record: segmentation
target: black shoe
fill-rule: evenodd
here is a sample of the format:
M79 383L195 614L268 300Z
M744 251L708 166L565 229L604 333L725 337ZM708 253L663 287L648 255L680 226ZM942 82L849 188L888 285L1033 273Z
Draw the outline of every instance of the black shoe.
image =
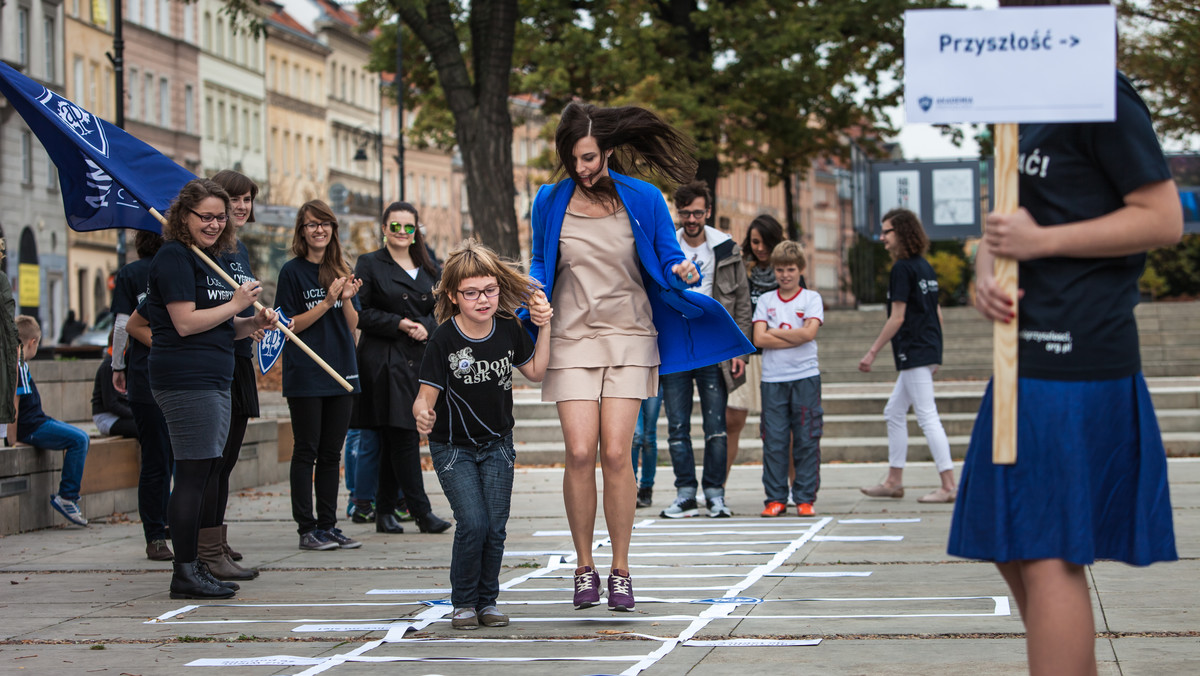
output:
M399 534L404 532L403 526L399 522L394 515L390 514L377 513L375 522L376 524L376 532L385 533Z
M225 599L234 596L234 590L213 583L198 571L198 561L183 563L173 562L173 574L170 586L170 599Z
M205 576L209 582L230 590L235 591L240 590L240 585L233 581L220 580L214 575L206 563L202 560L197 560L197 570L200 575Z
M441 533L449 529L452 524L431 512L423 517L415 517L416 523L421 533Z
M652 487L640 487L637 492L636 505L637 508L642 508L651 506L652 502L652 495L653 491Z

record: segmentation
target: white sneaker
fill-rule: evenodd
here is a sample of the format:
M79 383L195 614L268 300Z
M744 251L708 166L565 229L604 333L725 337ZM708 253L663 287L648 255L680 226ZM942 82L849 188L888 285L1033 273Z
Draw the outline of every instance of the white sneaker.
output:
M51 496L50 500L52 507L68 520L77 525L87 527L88 523L82 512L75 501L68 500L56 494Z
M677 497L671 505L660 513L661 516L667 518L677 518L694 517L699 515L699 511L695 497L683 498L685 497Z
M725 504L724 497L713 497L708 499L708 512L707 516L711 518L728 518L732 516L732 512Z

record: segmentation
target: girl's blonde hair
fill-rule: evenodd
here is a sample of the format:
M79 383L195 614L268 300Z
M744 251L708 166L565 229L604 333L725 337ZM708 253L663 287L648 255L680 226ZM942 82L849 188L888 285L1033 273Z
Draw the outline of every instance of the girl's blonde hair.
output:
M512 317L518 308L527 303L541 284L521 271L515 263L501 259L492 249L470 237L452 250L444 263L440 280L434 290L436 302L435 311L438 322L447 321L459 312L459 307L452 301L462 281L475 277L494 277L501 292L496 301L498 314Z

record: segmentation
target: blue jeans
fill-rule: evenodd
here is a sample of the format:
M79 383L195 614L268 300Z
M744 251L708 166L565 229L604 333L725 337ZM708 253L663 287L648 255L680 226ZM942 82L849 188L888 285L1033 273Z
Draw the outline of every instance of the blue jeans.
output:
M451 598L454 608L474 608L478 610L496 603L499 591L498 577L501 568L514 476L515 449L510 431L505 437L480 445L460 446L430 441L430 454L445 496L451 505L456 522L450 570L452 589Z
M348 432L346 441L347 463L346 467L347 487L355 501L364 504L374 501L378 478L380 436L377 430L362 428L351 428ZM350 478L352 472L349 457L352 447L355 458L353 471L354 479Z
M49 419L31 433L21 437L19 441L44 450L64 450L65 454L58 494L63 499L74 501L79 500L81 483L86 458L89 448L89 437L87 433L78 428L54 419Z
M823 431L823 409L821 405L821 383L819 375L794 381L777 383L761 382L763 443L763 484L766 496L765 503L775 502L788 503L788 469L787 464L789 441L792 445L792 460L795 471L795 480L791 490L796 503L815 503L820 481L820 441Z
M641 477L638 483L639 488L653 488L656 473L657 457L657 425L662 402L662 389L661 384L657 395L642 401L632 443L632 465L636 477L640 458L642 471Z
M695 497L697 486L694 455L691 440L691 417L693 406L693 380L699 392L705 445L701 484L706 498L723 497L726 474L727 444L725 414L728 395L719 364L660 376L668 422L669 446L678 497Z

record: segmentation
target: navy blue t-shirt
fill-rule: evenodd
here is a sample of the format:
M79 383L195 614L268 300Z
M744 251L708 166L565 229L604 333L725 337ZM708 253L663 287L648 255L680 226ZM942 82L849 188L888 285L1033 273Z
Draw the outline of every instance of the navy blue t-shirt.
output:
M238 239L236 251L220 256L219 263L239 285L256 280L251 271L250 258L248 250L242 241ZM248 359L253 357L254 349L253 338L247 337L235 342L235 356ZM251 305L238 314L239 317L253 317L256 312L255 306Z
M143 308L140 314L144 315L143 303L148 294L149 275L152 259L140 259L123 266L117 274L114 284L114 292L112 310L114 314L131 315L136 309ZM131 336L127 343L125 358L126 370L126 384L129 400L133 402L146 403L154 403L149 387L148 361L149 349Z
M333 307L297 336L354 387L353 393L360 392L358 370L354 338L344 318L343 301L339 299ZM327 289L321 286L319 279L320 265L300 258L294 258L285 263L280 271L276 294L276 303L288 318L293 318L313 308L326 297ZM283 345L282 392L285 397L322 397L348 394L346 390L289 340ZM356 310L361 309L357 296L350 300Z
M193 302L198 310L220 306L232 299L234 291L191 251L178 241L171 240L165 243L153 260L151 267L146 313L153 335L153 343L149 358L151 388L162 390L229 390L232 382L234 358L233 349L235 331L232 318L204 332L182 338L175 329L167 309L168 304L174 302Z
M18 371L18 382L16 392L19 398L17 424L18 431L22 436L17 440L28 444L28 437L50 418L43 411L40 395L35 385L27 362L22 360L19 364Z
M1125 377L1141 371L1138 336L1133 310L1139 299L1138 281L1144 267L1145 253L1109 258L1044 258L1019 263L1020 287L1026 292L1019 306L1019 372L1020 376L1057 380L1098 380ZM1153 129L1148 109L1127 79L1117 73L1117 119L1112 123L1028 124L1020 125L1020 203L1043 228L1101 217L1123 207L1125 195L1148 184L1169 179L1170 173Z
M152 393L150 383L149 364L150 348L131 336L127 342L126 359L126 384L129 401L137 403L157 405ZM140 316L145 317L147 312L146 298L135 308Z
M513 318L495 317L491 333L485 338L477 340L464 336L453 319L438 326L429 339L422 362L419 381L441 391L434 408L436 420L429 437L431 441L461 445L479 445L501 438L513 429L512 370L530 361L533 355L534 344L520 322Z
M921 256L894 261L889 280L887 314L890 318L893 301L906 303L904 322L890 341L896 369L901 370L941 363L942 351L942 333L938 315L938 295L939 287L936 275L930 264Z

